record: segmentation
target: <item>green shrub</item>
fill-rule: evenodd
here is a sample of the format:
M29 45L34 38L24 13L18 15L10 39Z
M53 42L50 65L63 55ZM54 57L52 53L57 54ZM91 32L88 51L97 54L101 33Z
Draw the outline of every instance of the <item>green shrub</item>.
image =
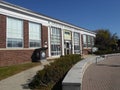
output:
M99 55L109 54L116 53L120 53L120 51L113 51L109 49L107 50L99 50L95 52L94 53L94 54Z
M55 60L55 62L51 63L51 65L44 66L46 67L42 70L40 71L38 71L38 72L30 84L29 83L30 88L34 89L32 88L34 88L46 86L51 83L55 83L54 84L60 81L65 75L68 71L74 64L80 60L81 60L81 56L76 54L72 55L69 55L63 56Z

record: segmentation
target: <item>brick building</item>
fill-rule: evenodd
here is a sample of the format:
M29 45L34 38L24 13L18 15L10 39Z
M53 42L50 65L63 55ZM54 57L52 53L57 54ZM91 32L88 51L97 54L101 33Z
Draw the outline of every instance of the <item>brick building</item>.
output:
M58 57L62 55L71 54L76 54L74 53L81 54L88 54L88 51L92 51L91 50L94 44L94 41L95 33L91 31L85 29L68 23L49 17L41 14L35 13L32 11L15 5L2 1L0 1L0 66L5 66L22 63L26 62L30 62L32 60L32 56L38 57L42 57L41 56L39 49L45 47L46 49L46 53L45 57L48 58L53 58ZM45 53L41 54L44 55L44 54Z

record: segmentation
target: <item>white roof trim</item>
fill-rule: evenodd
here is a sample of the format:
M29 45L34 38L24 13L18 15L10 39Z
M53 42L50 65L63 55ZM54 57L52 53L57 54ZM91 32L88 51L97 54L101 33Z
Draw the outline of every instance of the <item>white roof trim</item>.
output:
M40 14L35 13L32 11L28 9L23 8L16 5L11 4L4 1L0 1L0 6L5 7L9 9L15 10L19 12L22 12L26 14L32 15L33 17L37 17L48 21L57 23L68 26L72 28L76 28L75 29L87 32L94 34L97 34L94 32L90 31L83 28L81 28L77 26L64 22L59 20L48 17Z

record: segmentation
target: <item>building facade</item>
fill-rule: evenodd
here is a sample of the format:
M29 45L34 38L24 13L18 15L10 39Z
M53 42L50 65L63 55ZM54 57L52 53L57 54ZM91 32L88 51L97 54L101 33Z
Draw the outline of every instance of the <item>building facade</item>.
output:
M91 50L94 45L94 41L95 33L93 32L68 23L40 14L34 12L29 10L12 4L2 1L0 1L0 66L5 66L22 63L29 62L31 61L32 57L36 50L38 50L37 52L39 52L39 48L46 48L45 52L46 54L46 58L53 58L58 57L62 55L73 54L88 54L89 50L90 52ZM39 54L38 57L40 56Z

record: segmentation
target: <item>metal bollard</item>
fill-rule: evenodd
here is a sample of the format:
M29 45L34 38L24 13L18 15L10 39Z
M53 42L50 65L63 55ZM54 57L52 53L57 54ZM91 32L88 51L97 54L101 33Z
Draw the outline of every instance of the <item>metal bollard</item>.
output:
M97 63L97 56L96 58L96 65Z
M98 58L100 58L100 56L97 56L96 59L96 65L97 63Z

